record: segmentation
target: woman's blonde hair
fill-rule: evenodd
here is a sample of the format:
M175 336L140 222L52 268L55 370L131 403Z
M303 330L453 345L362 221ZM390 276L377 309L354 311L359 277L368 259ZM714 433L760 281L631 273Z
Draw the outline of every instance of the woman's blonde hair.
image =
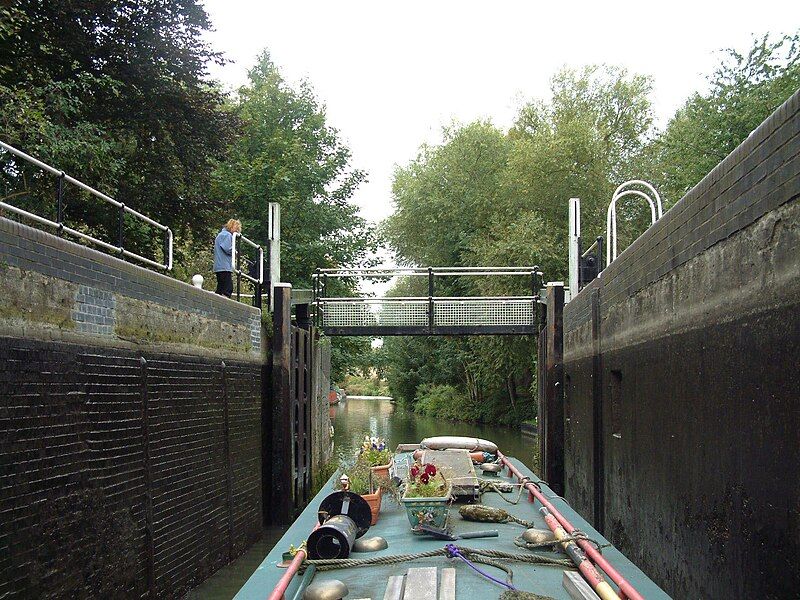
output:
M225 227L229 232L234 233L234 232L241 233L242 226L240 220L234 219L229 219L226 224Z

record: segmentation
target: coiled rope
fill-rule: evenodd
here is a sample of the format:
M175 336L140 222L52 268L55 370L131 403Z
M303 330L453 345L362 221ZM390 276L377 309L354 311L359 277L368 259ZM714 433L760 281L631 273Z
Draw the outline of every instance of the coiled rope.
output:
M473 549L456 546L452 546L466 557L474 562L478 562L499 568L507 573L510 581L513 574L510 568L491 559L501 559L531 564L535 564L568 568L574 568L574 564L569 559L559 559L537 554L517 554L488 549ZM303 566L314 565L318 571L322 571L376 565L390 565L410 561L441 556L450 556L449 550L445 547L440 549L417 553L381 556L362 559L306 559Z

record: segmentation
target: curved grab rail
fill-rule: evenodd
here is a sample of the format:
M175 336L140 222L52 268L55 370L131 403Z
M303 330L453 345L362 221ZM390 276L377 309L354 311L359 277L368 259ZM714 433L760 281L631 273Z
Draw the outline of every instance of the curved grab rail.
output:
M33 221L56 229L60 232L64 232L123 256L137 260L153 267L170 271L173 266L173 234L170 228L127 206L123 203L105 194L53 167L1 141L0 148L24 160L45 171L58 177L57 195L58 207L57 221L53 221L2 201L0 201L0 208L4 209ZM69 183L110 204L119 210L119 244L115 245L98 239L92 236L64 225L63 221L61 196L63 182ZM126 213L164 232L164 263L157 262L125 249L123 245L124 236L123 231L124 217Z
M234 233L233 236L231 258L233 267L236 274L256 284L263 284L264 280L264 253L262 247L240 233ZM237 239L242 239L240 240L258 251L258 278L254 278L248 273L240 269L237 260Z
M606 266L610 265L612 261L616 259L618 254L617 239L616 204L619 199L628 196L636 196L644 199L648 202L651 212L651 226L663 216L663 209L660 196L654 187L648 182L641 180L629 180L617 187L607 210L606 229ZM634 189L625 189L634 185L644 186L652 196L640 190Z

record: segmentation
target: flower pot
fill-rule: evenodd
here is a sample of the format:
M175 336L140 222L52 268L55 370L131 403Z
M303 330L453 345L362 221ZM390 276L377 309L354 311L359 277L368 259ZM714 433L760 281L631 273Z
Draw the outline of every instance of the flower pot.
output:
M371 525L375 525L378 520L381 507L382 491L379 487L377 491L371 494L362 494L362 497L366 500L370 507L371 513Z
M376 466L370 467L373 474L373 479L377 479L382 478L388 480L390 479L389 473L390 464Z
M405 507L408 519L413 529L417 528L421 523L442 529L446 527L451 497L452 485L449 485L445 494L439 497L408 497L405 492L401 500Z

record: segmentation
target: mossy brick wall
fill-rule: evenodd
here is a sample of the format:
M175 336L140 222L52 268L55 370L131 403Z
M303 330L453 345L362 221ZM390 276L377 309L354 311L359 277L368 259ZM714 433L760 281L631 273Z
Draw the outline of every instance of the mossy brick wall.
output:
M800 101L799 91L774 113L733 152L564 308L565 458L566 497L642 569L675 598L793 598L800 587L800 574L795 563L800 547L800 404Z
M259 311L40 231L0 218L0 598L96 597L101 598L178 597L246 549L261 533L261 436L263 349Z

